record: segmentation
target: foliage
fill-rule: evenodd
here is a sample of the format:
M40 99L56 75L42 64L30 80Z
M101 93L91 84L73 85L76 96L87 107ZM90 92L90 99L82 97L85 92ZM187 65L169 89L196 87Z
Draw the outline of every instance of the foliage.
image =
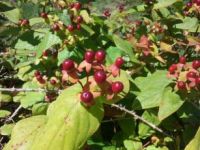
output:
M199 119L200 115L200 42L199 38L200 30L200 4L198 0L114 0L92 0L52 0L0 0L0 119L1 149L8 150L14 149L19 150L89 150L110 150L114 149L123 150L172 150L197 150L200 146L200 123Z

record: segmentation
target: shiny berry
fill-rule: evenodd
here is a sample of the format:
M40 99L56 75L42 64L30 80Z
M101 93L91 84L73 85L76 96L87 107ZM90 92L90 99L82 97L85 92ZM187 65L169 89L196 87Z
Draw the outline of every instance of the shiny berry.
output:
M109 10L107 9L105 10L104 10L103 14L105 17L109 17L111 14Z
M186 57L182 56L180 57L179 58L179 63L184 64L186 63Z
M69 6L71 9L74 8L74 3L71 3Z
M46 83L45 82L45 81L41 75L37 75L39 76L36 76L37 81L42 84Z
M97 60L97 62L103 62L105 59L106 53L102 50L98 50L95 54L95 60Z
M91 63L94 61L95 56L95 52L93 51L86 51L84 56L84 60L85 58L86 62Z
M48 17L48 14L44 12L40 13L40 16L45 19L49 18Z
M81 24L77 24L76 28L78 29L76 30L80 30L81 28Z
M176 64L172 64L169 68L168 70L170 74L176 73L175 72L177 69L177 65Z
M82 23L83 21L83 20L82 16L78 16L76 20L77 20L77 23Z
M68 25L67 28L69 32L72 32L74 29L73 25Z
M185 5L189 8L192 7L192 2L189 2Z
M54 85L56 84L56 80L52 79L51 78L50 82L53 86Z
M62 64L62 70L69 71L73 70L75 67L74 61L69 59L65 60Z
M94 80L98 83L99 83L99 84L104 82L106 80L106 76L107 77L105 72L101 70L96 72L95 72L94 76Z
M44 52L43 50L42 56L47 57L49 55L49 51L45 50Z
M93 97L94 98L92 93L88 91L84 91L86 92L82 92L80 98L82 102L87 103L91 103L93 101Z
M118 57L115 61L115 65L119 68L121 68L124 63L124 61L122 57Z
M113 82L111 86L113 93L119 93L123 91L124 87L123 83L119 81L115 82Z
M53 32L54 31L59 31L60 29L59 25L56 23L52 25Z
M188 72L186 76L187 76L187 79L192 78L196 78L197 76L197 74L195 72L191 71L189 72Z
M200 85L200 77L196 77L195 79L195 83L198 85Z
M19 22L21 22L21 26L25 26L29 25L29 20L25 19L23 19Z
M34 76L36 77L41 75L40 70L39 72L38 70L34 72Z
M200 60L195 60L192 62L192 66L194 69L198 69L200 66Z
M81 3L77 2L75 4L74 2L74 7L72 8L75 8L77 10L81 9Z
M178 81L177 84L178 89L181 90L182 90L186 89L186 83L182 81Z

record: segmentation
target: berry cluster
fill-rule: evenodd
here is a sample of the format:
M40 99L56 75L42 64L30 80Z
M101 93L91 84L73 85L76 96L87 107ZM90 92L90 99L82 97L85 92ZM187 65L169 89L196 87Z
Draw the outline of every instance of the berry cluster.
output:
M82 85L83 90L80 94L80 98L83 103L88 106L94 104L94 98L98 97L99 96L104 96L108 99L112 99L114 96L123 91L124 87L123 83L119 81L112 81L112 78L114 78L120 75L120 70L124 62L123 58L121 57L116 58L115 62L111 66L107 67L104 65L106 56L106 54L104 50L93 51L91 50L87 50L84 55L84 60L79 64L77 64L74 60L70 59L66 59L61 65L61 74L54 76L48 77L49 75L48 74L44 75L46 73L42 73L39 71L35 71L34 75L39 84L44 87L46 86L47 89L52 89L52 87L57 89L61 89L66 87L66 84L69 85L78 83ZM55 99L55 93L51 92L46 95L46 99L48 99L48 101L52 101L52 99ZM43 54L43 57L47 57L52 54L50 50L46 50ZM87 82L83 85L81 78L83 74L87 74L86 75Z
M29 20L27 19L20 19L18 23L19 26L24 27L29 26Z
M168 76L176 79L176 88L179 90L195 90L199 90L200 86L200 60L195 60L191 63L187 63L186 61L186 57L182 56L179 59L179 63L175 64L173 64L169 67L168 72Z
M187 16L193 13L193 12L199 14L200 4L200 0L193 0L189 2L186 4L184 11L184 14Z

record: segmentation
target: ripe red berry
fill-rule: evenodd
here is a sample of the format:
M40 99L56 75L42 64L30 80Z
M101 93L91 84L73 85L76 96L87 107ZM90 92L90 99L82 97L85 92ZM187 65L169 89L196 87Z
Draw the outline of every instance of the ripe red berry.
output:
M188 78L186 79L192 78L196 78L197 76L197 74L195 72L191 71L189 72L188 72L186 76Z
M48 14L44 12L40 13L40 16L45 19L49 18L48 17Z
M41 75L40 70L39 72L38 70L34 72L34 76L36 77Z
M200 77L198 77L195 79L195 83L198 85L200 85Z
M106 77L106 73L102 70L95 72L94 76L94 80L98 83L99 83L99 84L104 82L105 81L107 76Z
M87 103L91 103L93 100L93 94L91 92L87 91L83 92L82 91L80 98L82 102Z
M54 85L56 84L56 80L52 79L51 78L50 82L53 86Z
M115 61L115 65L119 68L121 68L124 63L124 61L122 57L118 57Z
M195 60L192 62L192 66L194 69L198 69L200 66L200 60Z
M106 53L102 50L98 50L95 54L95 58L97 61L98 62L103 62L105 59Z
M74 61L70 59L65 60L62 64L62 70L69 71L73 70L75 67Z
M177 84L178 89L181 90L182 90L186 89L186 83L182 81L178 81Z
M77 24L76 28L78 29L76 30L80 30L81 28L81 24Z
M192 2L189 2L185 5L189 8L192 7Z
M59 25L56 23L55 22L52 26L53 31L59 31L60 29Z
M45 81L41 75L37 75L39 76L36 76L37 81L42 84L46 83L45 82Z
M29 20L25 19L23 19L20 21L21 25L21 26L25 26L29 25Z
M115 81L117 82L113 82L111 86L113 93L119 93L123 91L124 87L123 83L119 81Z
M42 56L47 57L49 55L49 51L48 50L44 50L46 51L43 51Z
M83 20L82 16L78 16L76 20L77 20L77 23L82 23L83 21Z
M74 8L74 3L71 3L69 6L71 9Z
M103 14L105 17L109 17L111 14L109 10L107 9L105 10L104 10Z
M67 28L69 32L72 32L74 29L73 25L68 25Z
M177 69L177 65L176 64L172 64L169 68L168 70L170 74L173 74Z
M84 60L85 58L86 62L91 63L94 61L95 56L95 52L93 51L86 51L84 56Z
M180 57L179 58L179 63L184 64L186 63L186 57L182 56Z
M77 10L81 9L81 3L80 2L76 2L75 4L74 2L74 8Z

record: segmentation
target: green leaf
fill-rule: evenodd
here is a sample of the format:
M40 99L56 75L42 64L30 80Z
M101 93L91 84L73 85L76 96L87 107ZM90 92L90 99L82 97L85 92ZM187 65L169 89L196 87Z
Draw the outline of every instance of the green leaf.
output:
M171 83L171 79L168 79L167 76L167 71L156 71L156 72L149 76L145 77L140 77L136 78L135 82L134 82L139 89L140 91L137 96L137 98L133 103L134 110L135 109L144 109L151 108L159 106L161 101L163 97L163 92L164 94L165 87Z
M195 136L189 143L185 148L185 150L200 150L200 128L199 128Z
M116 35L114 35L113 38L114 42L116 46L127 54L128 54L129 58L130 56L131 61L135 62L139 62L138 61L133 52L133 50L131 44L129 42L122 39L118 36Z
M93 19L91 18L86 10L81 10L80 14L83 18L84 22L88 24L89 23L93 23Z
M20 102L22 106L22 107L27 108L34 105L35 104L39 102L44 101L45 93L43 92L28 92L23 95L25 96L20 97ZM38 83L32 82L26 82L23 86L23 88L32 89L36 89L40 87L36 84Z
M10 93L4 92L0 92L0 102L2 103L11 102L12 101L12 97Z
M10 141L4 150L11 150L13 146L18 150L36 150L40 149L45 150L66 150L64 149L73 150L77 150L81 148L89 137L97 130L103 117L103 107L101 102L97 100L95 105L91 107L86 107L82 105L79 98L79 94L82 90L81 85L77 84L69 88L68 88L61 93L57 100L52 103L49 108L47 113L47 117L43 116L37 116L26 119L19 122L14 129L12 136Z
M32 108L32 115L45 115L47 111L48 107L48 104L46 103L37 103L39 104L35 104Z
M35 116L25 119L22 120L17 123L14 127L11 135L11 139L7 145L5 146L3 150L14 150L12 149L21 150L30 150L29 148L31 147L34 139L37 133L38 134L40 132L47 120L47 117L45 116Z
M122 56L123 52L124 51L120 51L122 50L116 47L110 46L106 51L106 61L107 65L110 65L114 63L117 57L118 57Z
M63 25L67 25L66 26L71 24L71 20L67 9L62 10L64 11L59 15L60 20L65 24Z
M4 124L4 125L0 127L0 135L9 136L10 136L14 126L16 125L14 124Z
M0 110L0 118L4 118L10 115L12 113L10 111L4 110Z
M18 22L21 17L20 11L17 7L16 9L10 10L11 11L2 12L6 17L6 19L7 17L9 21L16 23L18 23Z
M141 147L143 147L141 142L137 141L130 140L126 140L124 141L124 145L126 149L127 150L138 150L143 148Z
M94 30L87 25L85 24L81 24L81 27L90 34L90 36L94 34L95 33Z
M21 6L21 10L22 18L30 19L31 18L38 16L39 8L39 4L35 4L31 2L26 2L28 3L22 3Z
M133 137L135 136L135 132L136 124L135 120L131 119L133 118L128 119L129 118L118 121L118 123L120 127L123 132L123 134L126 135L124 136L128 138Z
M61 43L61 39L56 35L50 32L46 33L46 34L41 42L37 47L36 49L37 53L37 56L38 58L43 54L41 53L54 45Z
M64 49L58 53L58 61L57 65L60 66L61 62L62 64L64 60L69 58L71 55L71 54L66 47L65 49Z
M154 4L153 9L158 9L170 6L171 5L180 0L158 0L158 3Z
M156 132L152 129L152 128L141 122L139 124L139 131L138 131L140 138L146 139L148 137L152 135L152 133ZM146 110L142 115L143 118L148 121L154 124L155 125L159 125L160 123L159 119L158 119L156 111L152 110Z
M164 90L163 97L160 103L159 108L158 116L159 120L162 120L169 116L175 112L181 107L184 102L181 99L179 95L177 95L174 91L173 93L171 88L167 88Z
M191 32L196 32L199 27L200 29L200 26L198 22L198 19L195 17L190 18L192 17L187 17L183 19L183 23L176 24L175 27L179 29L188 30Z

